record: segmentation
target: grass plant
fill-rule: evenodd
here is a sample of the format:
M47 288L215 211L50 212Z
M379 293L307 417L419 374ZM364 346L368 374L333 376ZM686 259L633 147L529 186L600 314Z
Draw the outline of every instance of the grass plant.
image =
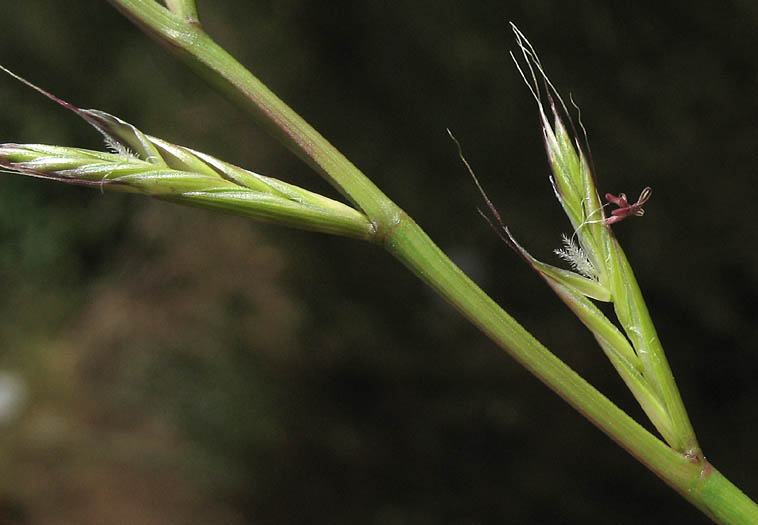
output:
M174 202L232 213L281 225L333 234L378 244L454 306L505 351L680 494L717 523L758 523L758 506L707 460L699 444L631 266L610 225L638 214L650 194L649 187L635 204L623 196L606 195L608 201L619 207L608 215L596 187L590 152L580 119L574 124L566 104L548 78L534 48L514 25L518 66L537 104L555 193L573 228L558 253L572 269L565 269L538 261L518 243L488 198L484 195L499 233L547 283L589 329L662 438L646 430L536 340L456 266L403 209L399 207L341 153L204 32L194 0L111 0L112 4L147 33L179 56L221 91L245 108L255 119L339 191L349 203L345 204L280 180L256 174L197 151L153 137L117 117L95 110L84 110L37 89L74 112L103 134L111 152L101 152L68 147L10 143L0 145L0 166L11 172L91 187L101 191L130 191ZM595 301L611 303L616 319L606 317Z

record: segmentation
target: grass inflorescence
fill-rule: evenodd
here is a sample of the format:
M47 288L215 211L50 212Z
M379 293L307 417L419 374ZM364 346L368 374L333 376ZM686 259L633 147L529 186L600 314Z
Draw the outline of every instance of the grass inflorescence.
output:
M97 129L104 137L108 152L104 152L52 145L0 143L0 167L10 172L107 190L138 193L182 204L228 212L282 225L363 239L371 238L375 228L363 213L347 205L288 183L243 169L201 152L148 135L121 119L102 111L81 109L52 95L10 72L15 77L60 104L70 109Z

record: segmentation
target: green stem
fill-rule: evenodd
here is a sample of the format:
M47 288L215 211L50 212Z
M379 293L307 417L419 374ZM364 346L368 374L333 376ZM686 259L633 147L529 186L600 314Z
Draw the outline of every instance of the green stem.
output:
M684 497L718 523L758 523L758 507L703 459L689 457L672 449L637 423L543 346L490 298L453 263L411 219L350 162L299 116L196 26L188 24L152 0L108 0L150 34L176 52L222 91L245 107L275 136L324 177L365 213L376 227L374 238L421 279L438 292L515 359Z
M184 20L153 0L108 0L117 8L149 34L176 53L216 88L249 112L264 128L328 181L372 220L377 228L377 239L381 239L384 229L397 222L397 207L353 164L302 118L214 41L198 25L185 24Z
M670 486L717 523L758 523L758 506L704 459L689 457L674 450L641 426L547 349L501 308L458 268L409 217L404 217L388 238L386 248L426 283L446 299L510 355L617 443L644 464Z

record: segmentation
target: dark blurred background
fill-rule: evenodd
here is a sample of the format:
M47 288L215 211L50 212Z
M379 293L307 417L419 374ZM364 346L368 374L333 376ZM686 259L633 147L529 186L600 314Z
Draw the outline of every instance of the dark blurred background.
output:
M380 249L357 242L274 227L150 200L0 174L0 523L365 523L375 524L498 523L708 523L707 519L545 388ZM515 21L538 49L550 75L563 94L573 93L589 132L601 191L637 193L648 184L655 190L644 217L614 227L635 269L707 457L750 496L758 497L757 333L758 273L754 204L758 143L758 3L741 0L640 3L522 1L334 2L232 0L199 4L206 29L368 174L498 301L544 343L639 420L645 418L588 333L519 258L501 243L476 212L480 199L444 130L450 126L505 219L528 250L547 260L569 227L550 191L535 107L507 53L515 47L507 22ZM74 104L116 114L151 134L332 196L333 190L108 5L106 2L2 1L0 63ZM83 122L12 79L0 75L0 141L49 143L102 149L100 137Z

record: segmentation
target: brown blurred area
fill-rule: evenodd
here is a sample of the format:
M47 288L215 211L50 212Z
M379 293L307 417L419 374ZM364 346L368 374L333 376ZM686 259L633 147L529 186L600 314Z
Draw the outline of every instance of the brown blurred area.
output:
M238 490L237 484L245 485L244 476L223 449L211 457L189 439L181 429L180 412L187 405L212 412L212 419L260 417L260 401L248 397L256 390L255 378L235 376L234 358L226 354L241 350L246 341L255 341L257 359L275 362L294 358L297 350L298 305L281 285L281 275L287 260L244 221L226 221L222 230L212 216L181 209L163 214L161 203L148 202L133 212L126 234L133 240L127 249L116 248L109 269L90 288L74 312L69 312L54 334L38 334L32 344L22 335L14 345L27 346L39 355L26 357L33 376L16 373L7 384L14 386L20 413L4 428L6 474L3 479L10 522L51 523L229 523L244 522L242 513L231 505L218 505L218 488ZM273 439L279 431L275 423L258 420L254 425L256 439ZM218 254L223 254L223 269L219 268Z
M704 517L551 393L376 247L159 202L0 174L0 523L415 523L709 523ZM551 194L534 106L507 54L513 45L507 21L515 21L534 44L559 91L575 96L588 129L601 190L636 195L646 185L655 190L644 218L626 221L615 229L633 263L708 460L751 496L758 497L756 443L758 278L752 191L758 156L756 114L758 8L746 1L616 5L591 0L569 4L550 2L338 2L326 6L300 0L251 2L239 0L198 5L206 29L356 163L531 332L638 419L644 417L585 330L516 256L503 246L475 212L480 200L444 131L451 127L505 220L529 250L548 261L568 226ZM0 25L0 63L78 106L103 109L159 137L337 198L332 189L105 3L28 1L3 4ZM11 78L0 77L0 140L102 148L98 133Z

